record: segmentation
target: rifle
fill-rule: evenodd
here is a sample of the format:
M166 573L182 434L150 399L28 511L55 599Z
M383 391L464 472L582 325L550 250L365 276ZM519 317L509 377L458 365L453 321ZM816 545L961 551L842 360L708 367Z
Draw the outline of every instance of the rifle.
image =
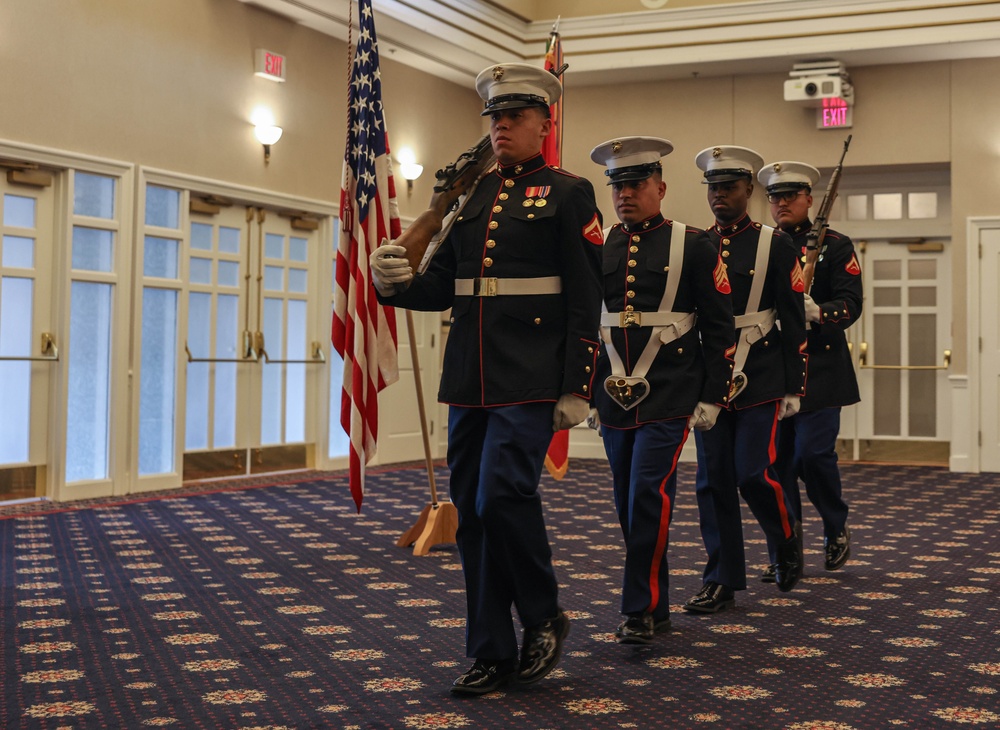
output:
M825 236L828 229L828 218L833 204L836 199L839 182L845 158L853 135L849 135L845 141L842 155L838 164L832 174L824 196L819 207L811 228L807 235L806 256L806 262L803 268L804 286L805 293L809 293L813 281L816 264L819 258Z
M492 168L496 159L493 153L490 137L487 133L469 150L464 152L453 162L435 173L436 182L428 209L421 213L393 243L407 249L406 259L415 272L422 273L420 266L430 245L444 239L456 214L468 199L471 192L482 176ZM451 214L446 224L444 219Z

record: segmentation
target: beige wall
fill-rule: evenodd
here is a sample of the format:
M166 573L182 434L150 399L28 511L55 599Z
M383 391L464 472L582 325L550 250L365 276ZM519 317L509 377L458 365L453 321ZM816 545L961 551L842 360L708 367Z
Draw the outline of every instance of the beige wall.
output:
M99 2L66 2L62 0L4 0L0 5L0 63L4 69L0 110L0 138L114 159L318 200L335 201L339 196L346 123L346 40L334 39L234 0L103 0ZM438 160L456 156L481 135L480 102L476 93L387 59L382 62L384 99L392 148L410 144L428 169ZM267 167L249 121L253 109L261 104L271 107L284 132ZM265 48L287 56L287 83L281 84L252 76L254 49ZM401 213L415 216L430 197L433 168L417 181L412 199L400 196Z
M234 0L107 0L71 3L64 0L3 0L0 4L0 60L3 70L0 139L84 153L326 201L337 200L344 138L346 44ZM826 168L836 163L846 132L816 130L812 111L783 101L781 73L588 87L567 88L564 166L593 180L607 223L614 220L602 169L589 161L589 149L612 136L653 133L673 140L677 151L665 160L666 214L702 227L712 223L693 155L705 146L732 143L755 147L766 159L798 158ZM1000 98L984 90L1000 73L1000 58L850 69L858 94L848 166L885 167L915 163L950 163L952 175L954 289L954 372L966 372L965 217L1000 213ZM401 213L416 216L430 197L434 170L453 159L482 134L481 103L474 92L385 59L382 73L392 146L412 145L426 170L409 199L401 194ZM259 102L272 105L285 133L266 168L249 123L249 114ZM288 83L278 84L252 76L253 49L261 47L282 53L288 58ZM752 212L765 217L760 199Z

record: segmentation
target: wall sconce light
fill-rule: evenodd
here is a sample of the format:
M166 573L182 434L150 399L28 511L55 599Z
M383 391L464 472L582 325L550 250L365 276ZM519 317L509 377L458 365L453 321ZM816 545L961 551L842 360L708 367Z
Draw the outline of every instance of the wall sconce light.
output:
M409 196L412 192L413 186L413 181L421 175L424 167L416 162L415 154L411 148L407 147L402 147L397 154L397 159L401 176L407 181L407 191Z
M280 126L272 125L256 125L254 128L254 134L256 138L264 147L264 156L265 164L269 164L270 154L270 147L278 141L282 136L283 130Z

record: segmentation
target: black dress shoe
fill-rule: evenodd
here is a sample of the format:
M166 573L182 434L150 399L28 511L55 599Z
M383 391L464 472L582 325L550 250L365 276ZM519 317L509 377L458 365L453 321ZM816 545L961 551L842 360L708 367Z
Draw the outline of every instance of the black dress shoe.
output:
M539 681L550 673L557 665L561 657L562 644L570 629L570 623L564 612L560 610L557 616L538 625L525 629L517 678L520 684L529 684Z
M496 662L477 659L472 668L455 680L450 691L455 694L480 695L495 691L503 687L516 676L516 661L512 659Z
M715 613L735 606L734 590L728 587L711 581L703 585L701 591L688 601L683 608L689 611L704 613Z
M824 539L825 547L825 570L830 571L835 571L842 567L850 557L850 542L851 534L849 528L845 526L844 529L834 540Z
M762 572L760 578L761 582L766 583L775 583L776 564L769 564Z
M777 561L775 565L775 581L779 590L785 592L792 590L798 582L802 575L802 551L800 534L796 533L791 538L777 545ZM795 529L801 529L797 524Z
M640 615L626 616L625 620L619 625L615 633L616 642L623 644L648 644L653 641L655 634L667 632L671 629L671 621L669 616L659 621L654 620L653 616L647 612Z

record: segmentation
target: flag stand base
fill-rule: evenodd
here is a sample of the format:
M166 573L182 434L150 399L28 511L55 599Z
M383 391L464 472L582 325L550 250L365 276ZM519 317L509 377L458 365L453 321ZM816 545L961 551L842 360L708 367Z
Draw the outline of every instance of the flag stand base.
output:
M458 517L456 507L449 501L428 504L422 511L415 525L400 537L396 544L398 548L414 545L414 555L419 556L426 555L433 545L448 543L452 544L456 543L456 532L458 524Z

